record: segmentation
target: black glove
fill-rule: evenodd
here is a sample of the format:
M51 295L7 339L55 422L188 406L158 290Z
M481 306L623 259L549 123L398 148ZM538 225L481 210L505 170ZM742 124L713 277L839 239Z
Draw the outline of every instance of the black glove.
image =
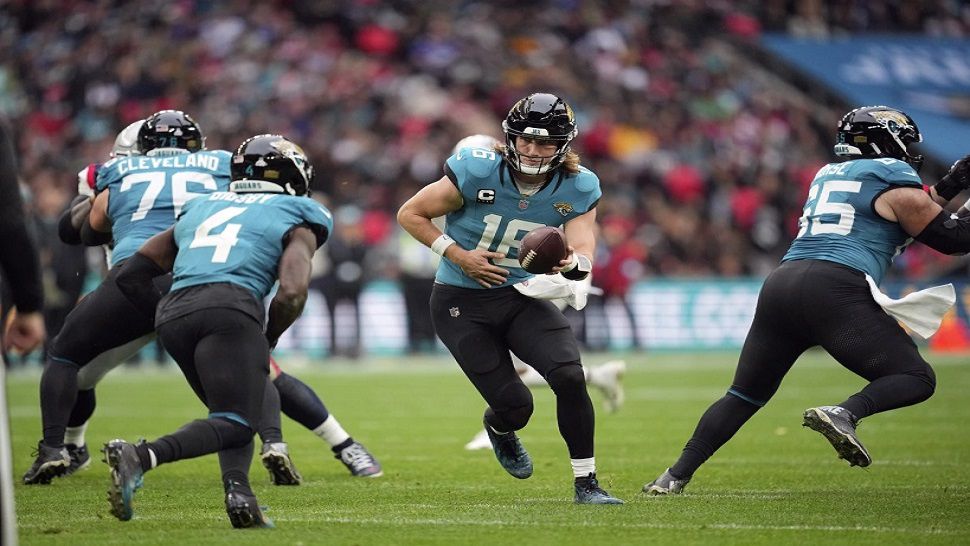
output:
M962 191L970 188L970 154L954 162L949 171L935 186L937 195L947 200L951 200Z

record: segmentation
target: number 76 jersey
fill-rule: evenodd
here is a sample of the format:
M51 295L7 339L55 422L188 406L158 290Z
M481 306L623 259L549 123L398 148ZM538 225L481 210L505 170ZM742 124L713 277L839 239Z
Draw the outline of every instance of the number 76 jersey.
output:
M227 190L230 182L230 152L221 150L193 152L181 151L163 155L150 155L116 158L104 164L97 174L97 191L110 190L107 213L111 221L114 244L111 265L115 265L134 254L146 240L173 225L187 202L200 195Z
M271 193L247 193L217 192L193 200L184 207L184 212L175 225L174 238L179 250L174 264L172 291L191 286L213 283L229 283L249 289L258 300L265 298L277 279L280 258L283 252L284 237L296 226L307 227L317 235L317 246L322 245L332 231L333 223L331 213L324 207L308 197Z
M799 232L782 261L805 259L823 260L839 263L869 274L878 284L895 256L901 253L912 240L897 222L888 221L875 212L875 200L886 191L900 187L922 188L921 179L910 165L902 161L889 158L874 159L863 159L829 164L819 170L811 184L803 215L799 220Z

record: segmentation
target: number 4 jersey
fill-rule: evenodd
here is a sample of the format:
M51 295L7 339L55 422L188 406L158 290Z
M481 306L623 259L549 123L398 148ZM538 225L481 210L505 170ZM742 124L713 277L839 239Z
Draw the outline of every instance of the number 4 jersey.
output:
M175 227L175 241L179 249L174 265L172 292L188 287L213 283L228 283L246 288L260 301L268 294L277 278L279 260L282 254L284 236L295 226L306 226L316 233L318 245L322 245L333 228L332 216L328 210L308 197L299 197L286 194L217 192L194 200L187 204Z
M147 239L165 230L173 224L187 202L200 195L227 190L230 180L230 152L222 150L193 152L182 151L164 155L145 155L113 159L102 166L97 175L97 192L109 189L108 215L111 220L114 243L111 265L115 265L134 254Z
M899 224L882 218L875 212L875 201L882 193L897 187L922 187L922 182L915 170L905 162L888 158L856 160L826 165L816 175L811 185L803 216L799 220L799 233L782 261L812 259L835 262L868 273L878 284L895 256L902 252L912 240Z
M461 193L464 201L463 207L447 215L445 232L465 249L485 249L505 254L507 258L492 260L495 265L505 268L510 272L503 286L509 286L534 276L522 269L517 260L518 249L525 234L533 229L543 226L559 226L593 209L602 195L598 176L583 167L575 174L568 174L560 167L548 183L532 195L524 195L517 188L501 155L491 150L476 148L464 148L446 161L445 172ZM435 281L449 285L479 289L483 287L462 272L459 266L444 258L439 264Z

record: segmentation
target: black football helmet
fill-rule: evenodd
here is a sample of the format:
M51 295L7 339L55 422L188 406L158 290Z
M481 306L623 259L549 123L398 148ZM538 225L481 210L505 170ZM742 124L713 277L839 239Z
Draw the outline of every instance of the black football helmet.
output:
M146 118L138 133L138 146L143 155L152 150L167 148L183 149L193 152L205 149L205 138L199 126L191 116L179 110L162 110Z
M560 97L547 93L534 93L520 100L512 107L502 125L506 136L506 149L505 158L513 169L527 175L542 174L558 167L562 162L569 149L569 144L578 133L572 108ZM547 140L557 144L557 151L548 161L544 161L537 166L524 165L515 147L515 141L520 136L541 140Z
M230 191L238 193L258 192L265 193L285 193L297 196L309 196L313 175L313 168L302 148L283 136L275 134L261 134L245 140L234 153L231 162L231 178Z
M923 162L923 156L910 154L909 145L922 141L922 136L914 120L902 111L886 106L870 106L855 109L844 115L838 124L837 133L837 142L834 149L836 155L846 157L869 158L889 157L907 162L918 172Z

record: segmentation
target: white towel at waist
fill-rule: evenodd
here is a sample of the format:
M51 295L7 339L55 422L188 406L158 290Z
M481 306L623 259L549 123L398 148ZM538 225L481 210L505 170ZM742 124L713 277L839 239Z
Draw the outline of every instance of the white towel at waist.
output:
M513 285L515 289L524 295L538 299L550 300L562 311L567 305L581 311L587 304L589 294L602 294L601 290L591 286L591 276L582 281L572 281L565 278L560 274L554 275L537 275Z
M930 287L907 295L897 300L889 297L880 291L872 277L866 274L866 279L869 285L873 298L888 314L904 324L923 338L927 339L937 332L940 326L944 315L956 301L955 290L952 284Z

